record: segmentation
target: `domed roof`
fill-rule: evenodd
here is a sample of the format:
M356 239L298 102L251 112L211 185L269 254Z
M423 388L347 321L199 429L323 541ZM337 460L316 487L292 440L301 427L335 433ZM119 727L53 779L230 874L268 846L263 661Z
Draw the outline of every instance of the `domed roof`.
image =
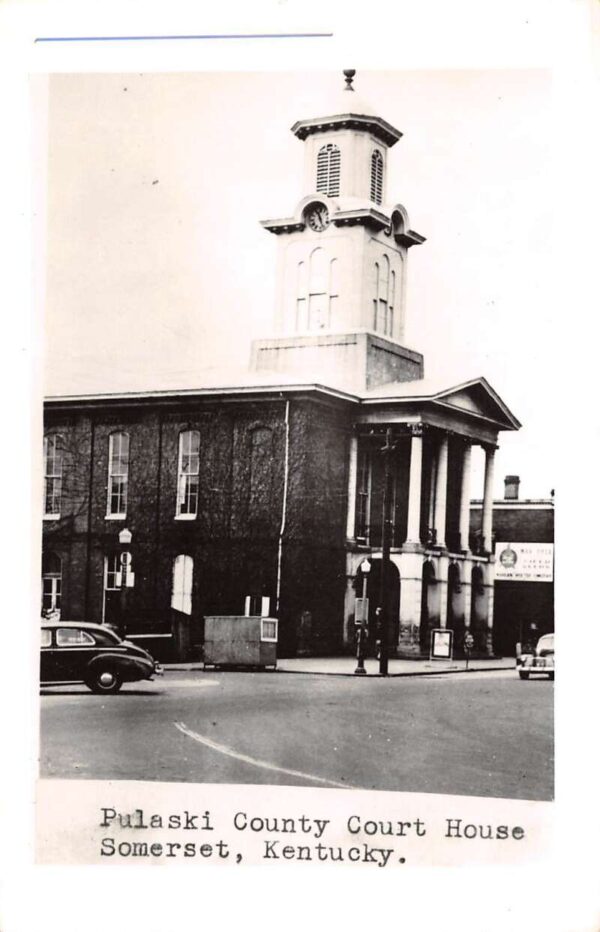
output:
M318 115L297 121L292 127L292 131L299 139L304 139L311 134L341 127L365 130L372 133L389 147L393 145L401 138L402 133L378 115L371 105L364 100L353 88L352 83L355 74L354 70L344 71L346 87L339 83L336 90L320 100Z

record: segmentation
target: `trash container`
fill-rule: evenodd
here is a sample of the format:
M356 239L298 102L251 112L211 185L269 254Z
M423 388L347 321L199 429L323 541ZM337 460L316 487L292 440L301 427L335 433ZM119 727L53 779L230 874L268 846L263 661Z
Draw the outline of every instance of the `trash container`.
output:
M277 654L278 619L259 616L206 616L204 636L204 666L226 666L269 667L276 668Z

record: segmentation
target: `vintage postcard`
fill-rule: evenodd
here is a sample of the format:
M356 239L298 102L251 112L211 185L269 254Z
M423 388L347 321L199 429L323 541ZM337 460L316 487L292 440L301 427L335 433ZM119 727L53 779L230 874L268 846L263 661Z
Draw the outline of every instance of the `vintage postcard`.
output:
M561 580L560 535L565 438L558 440L557 380L568 379L569 356L557 335L556 153L557 69L549 57L404 62L353 47L346 60L322 19L317 30L225 31L123 35L111 59L107 37L39 32L31 88L36 346L32 431L35 465L29 646L33 656L30 713L38 741L30 772L36 807L28 857L40 891L55 870L59 890L76 866L114 890L122 929L133 927L125 889L141 874L175 891L195 867L197 889L222 893L277 872L286 891L317 875L320 891L350 889L354 874L365 890L410 891L478 886L468 916L448 918L451 928L526 928L535 916L556 932L595 929L585 857L579 875L579 906L550 910L551 887L564 873L581 809L566 797L560 736L573 706L566 700L555 722L555 625L559 644L559 691L568 689L572 616L580 613L566 562ZM414 904L408 907L409 928L438 927ZM163 42L185 51L177 66L162 61ZM183 905L166 922L175 928L186 920ZM195 67L189 53L194 43L206 53ZM164 929L166 899L152 921ZM501 887L492 911L485 890Z

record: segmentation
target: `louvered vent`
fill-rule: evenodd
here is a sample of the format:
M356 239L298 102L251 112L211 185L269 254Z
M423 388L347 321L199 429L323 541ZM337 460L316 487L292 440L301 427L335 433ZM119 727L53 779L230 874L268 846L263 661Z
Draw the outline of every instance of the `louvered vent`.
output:
M317 192L333 197L339 196L340 190L340 151L338 147L330 143L320 149L317 159L317 183L316 188Z
M370 195L372 201L379 205L382 203L383 187L383 158L379 150L374 150L371 157L371 182Z

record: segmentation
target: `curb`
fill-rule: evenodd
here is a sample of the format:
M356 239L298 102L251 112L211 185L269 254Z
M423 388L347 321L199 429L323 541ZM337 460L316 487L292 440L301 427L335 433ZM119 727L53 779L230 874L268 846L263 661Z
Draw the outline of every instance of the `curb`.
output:
M365 674L368 677L385 679L407 677L453 675L461 673L511 671L513 667L500 666L488 667L476 667L470 666L468 670L461 668L453 669L408 671L388 673L386 677L377 672ZM338 671L294 670L279 668L273 670L249 670L248 672L262 672L293 675L335 676L356 678L353 671ZM174 672L206 672L203 666L190 666L171 664L163 664L163 670ZM242 670L225 672L246 672Z

